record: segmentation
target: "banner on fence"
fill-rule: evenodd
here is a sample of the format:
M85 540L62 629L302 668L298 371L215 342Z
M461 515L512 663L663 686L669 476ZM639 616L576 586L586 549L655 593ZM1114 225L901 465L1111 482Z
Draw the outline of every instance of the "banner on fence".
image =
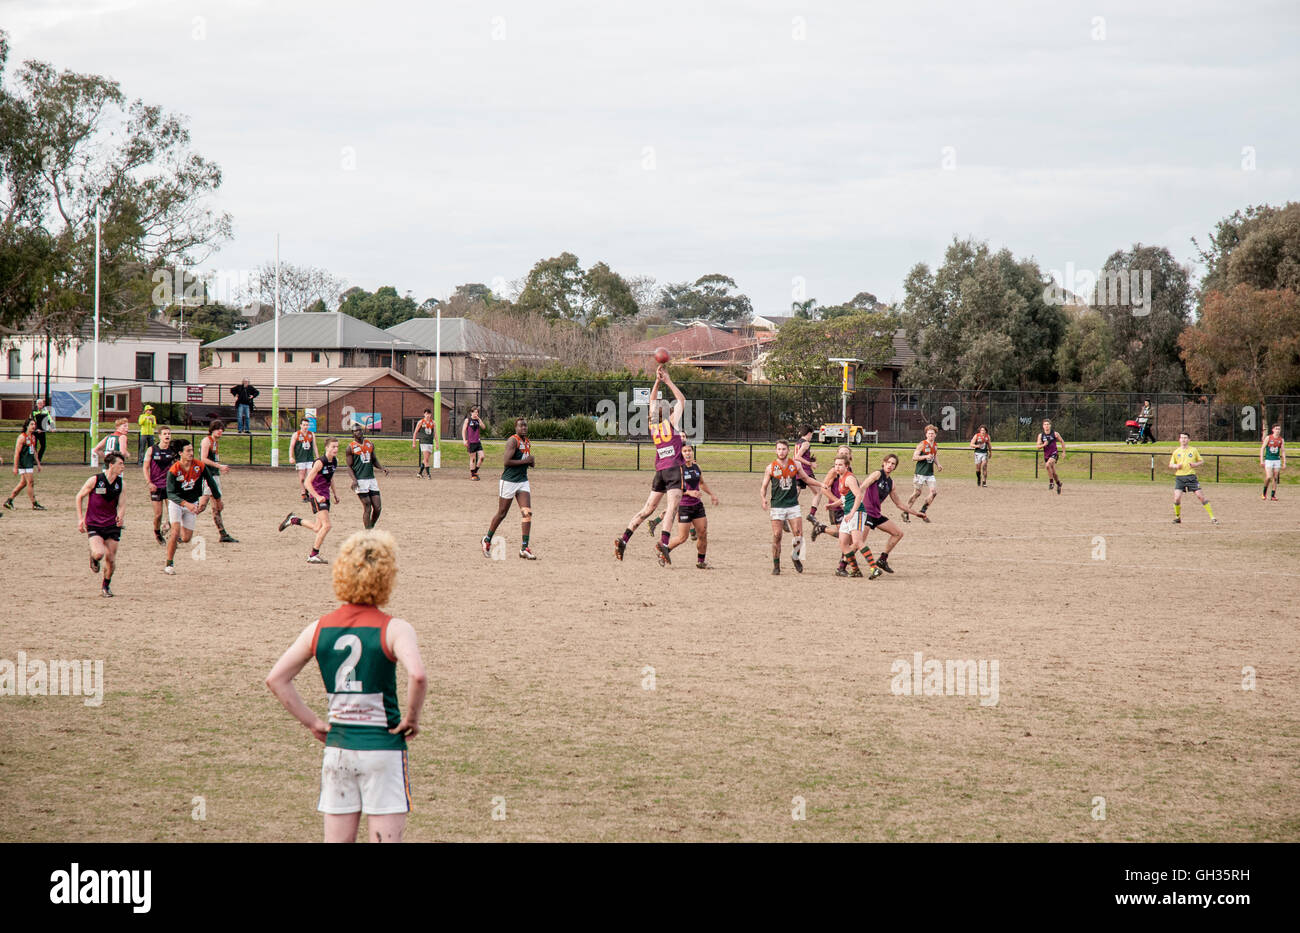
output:
M74 391L52 390L50 396L53 409L56 418L88 419L90 415L90 391Z

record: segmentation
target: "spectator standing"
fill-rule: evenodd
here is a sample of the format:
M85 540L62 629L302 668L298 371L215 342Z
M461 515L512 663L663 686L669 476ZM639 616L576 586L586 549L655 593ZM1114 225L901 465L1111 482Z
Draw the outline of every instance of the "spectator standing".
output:
M245 378L241 384L231 388L231 393L236 397L237 433L250 433L250 419L253 400L260 394L258 389L250 385L249 379Z

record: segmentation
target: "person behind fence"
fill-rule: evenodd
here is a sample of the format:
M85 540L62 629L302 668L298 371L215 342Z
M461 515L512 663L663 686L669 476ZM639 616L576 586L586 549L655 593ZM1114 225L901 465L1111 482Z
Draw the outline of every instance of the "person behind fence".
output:
M1139 430L1139 443L1155 442L1153 425L1154 417L1153 409L1150 400L1144 398L1142 408L1138 416Z
M30 417L36 421L36 437L38 448L38 457L44 461L46 448L46 431L55 429L55 416L51 404L51 400L47 395L42 401L41 407L33 410Z
M145 457L145 453L155 442L157 422L152 405L145 405L143 410L138 419L139 435L138 441L139 449L137 464L143 464Z
M250 420L253 401L260 393L256 387L252 386L246 377L241 384L231 388L231 392L236 398L237 433L250 433Z

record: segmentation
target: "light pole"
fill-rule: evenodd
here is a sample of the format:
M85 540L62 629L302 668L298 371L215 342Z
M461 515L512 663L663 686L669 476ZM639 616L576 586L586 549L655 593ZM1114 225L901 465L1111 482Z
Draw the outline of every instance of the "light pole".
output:
M97 456L94 452L98 442L99 400L98 361L98 346L100 303L100 264L101 230L100 203L96 202L95 217L95 254L94 277L94 321L93 366L92 370L93 378L91 392L90 443L91 447L90 464L92 468L97 467Z
M433 461L433 466L436 470L440 467L441 415L442 417L440 382L441 332L441 302L436 307L435 371L435 447Z
M280 310L280 236L277 232L276 240L273 342L273 378L272 401L271 446L271 467L278 467L279 463L279 396L278 373L279 352L278 345L278 333Z
M847 425L847 401L850 395L850 366L863 361L857 358L828 358L830 362L842 364L841 423Z

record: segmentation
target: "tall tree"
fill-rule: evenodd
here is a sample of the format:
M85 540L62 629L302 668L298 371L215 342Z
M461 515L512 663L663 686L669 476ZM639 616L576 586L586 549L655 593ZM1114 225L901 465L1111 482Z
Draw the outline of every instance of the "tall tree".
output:
M720 274L711 274L700 277L693 283L678 283L666 285L660 294L660 306L675 317L697 318L718 323L734 321L748 322L752 317L752 304L749 298L739 291L733 278Z
M1167 248L1135 244L1131 249L1115 251L1104 263L1091 305L1108 323L1112 332L1117 359L1124 363L1132 377L1134 390L1149 392L1182 392L1188 387L1177 338L1190 322L1193 292L1186 268L1179 264Z
M394 286L382 286L372 294L358 287L351 288L345 293L339 308L341 312L385 330L408 319L422 316L418 305L410 295L400 296Z
M97 204L102 214L101 300L102 326L109 332L142 324L151 304L150 271L168 265L192 266L230 236L230 217L209 210L205 200L221 185L219 167L189 150L190 138L183 119L139 100L129 101L117 83L101 76L59 71L44 62L28 61L18 70L14 84L7 81L8 38L0 32L0 268L11 272L0 286L0 324L25 326L57 336L76 333L93 308L94 218Z
M626 281L603 262L598 262L585 272L576 255L566 252L559 256L539 261L530 271L516 303L519 310L536 312L551 320L575 322L587 326L601 326L635 316L638 311L637 303Z
M833 357L855 357L864 361L858 368L858 379L869 379L892 358L894 325L885 314L861 312L852 316L843 316L826 322L795 318L782 326L769 346L766 370L769 380L801 384L825 384L828 379L839 381L838 366L827 361Z
M1257 289L1288 289L1300 294L1300 202L1289 202L1281 208L1260 204L1237 211L1217 224L1205 246L1193 239L1201 259L1208 267L1202 280L1199 298L1203 306L1206 297L1213 291L1226 292L1238 284L1246 284Z
M343 281L324 269L281 262L279 273L280 306L282 313L299 313L311 310L329 310L339 306ZM276 271L274 262L267 262L255 270L252 282L246 293L239 297L246 303L257 302L269 305L274 304L276 287Z
M1136 388L1134 377L1128 366L1117 354L1115 334L1105 317L1095 311L1088 311L1071 320L1056 354L1056 362L1063 390L1129 392Z
M934 274L925 264L917 264L906 278L903 322L918 360L902 374L906 385L924 388L945 388L964 385L972 388L1001 389L1049 386L1056 384L1055 352L1067 325L1063 311L1043 299L1043 276L1034 260L1016 260L1007 249L993 253L985 242L955 239L945 252L944 262ZM1004 340L979 339L990 334L1003 335L1010 344L1010 356ZM966 368L978 365L978 372L968 373ZM972 384L989 380L984 386Z
M1300 392L1300 295L1290 289L1260 290L1240 282L1226 292L1212 291L1206 297L1200 320L1182 333L1179 341L1189 375L1198 386L1220 394L1235 404L1259 404L1262 426L1268 423L1266 396Z

